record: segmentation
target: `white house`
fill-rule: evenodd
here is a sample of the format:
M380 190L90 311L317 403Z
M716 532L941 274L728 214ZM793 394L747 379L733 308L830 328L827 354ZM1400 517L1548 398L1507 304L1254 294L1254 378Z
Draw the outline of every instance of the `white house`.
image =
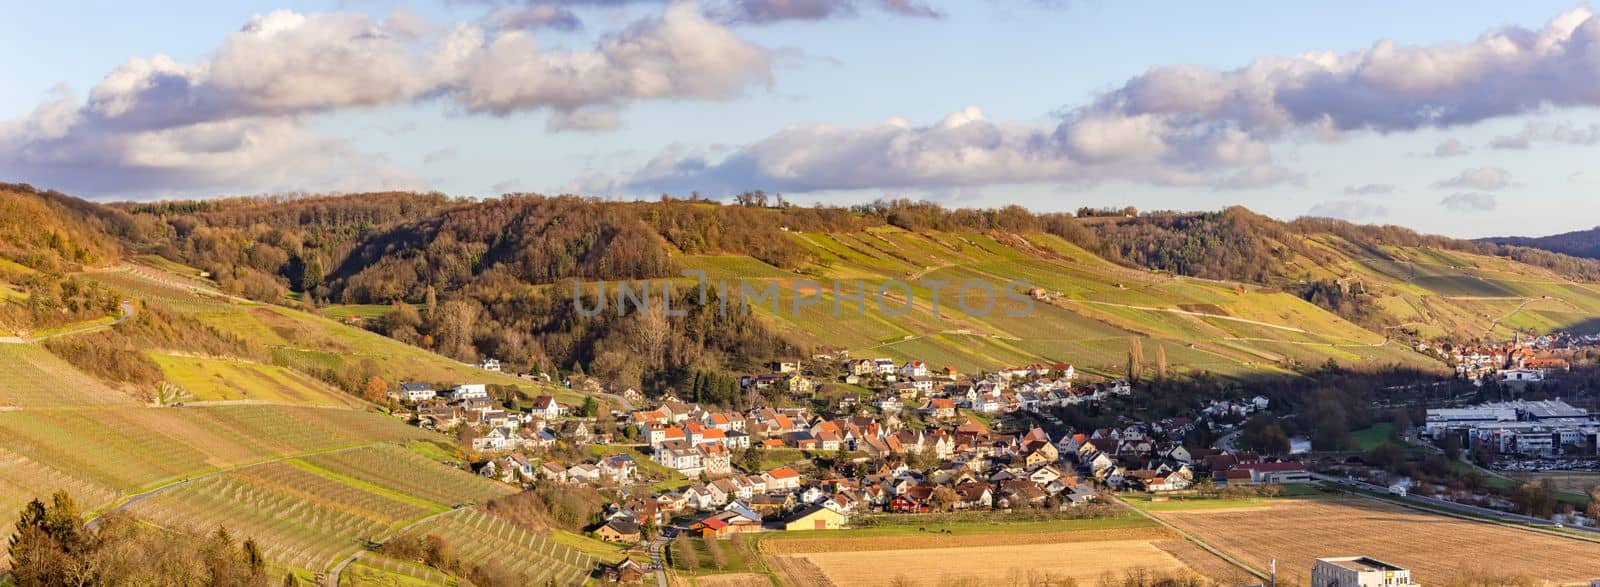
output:
M400 396L404 401L415 402L431 399L437 396L436 391L426 384L412 383L405 383L400 386Z
M900 368L899 372L902 376L909 377L927 377L928 373L928 369L925 362L918 360L914 360L908 362Z
M501 372L502 370L501 364L497 359L491 358L485 358L479 363L479 367L485 370L495 372Z
M488 399L489 397L485 384L460 384L451 391L451 400L458 401L472 399Z

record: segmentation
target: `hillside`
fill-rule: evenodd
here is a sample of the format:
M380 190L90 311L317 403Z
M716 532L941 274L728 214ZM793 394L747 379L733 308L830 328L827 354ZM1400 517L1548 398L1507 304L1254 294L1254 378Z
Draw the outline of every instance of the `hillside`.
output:
M314 313L360 323L397 341L465 361L494 356L518 370L580 371L617 384L656 390L687 385L697 373L752 371L768 360L833 348L973 370L1036 362L1067 362L1106 377L1125 375L1131 359L1147 371L1207 372L1233 378L1291 373L1336 361L1349 367L1440 370L1443 366L1410 350L1416 340L1469 340L1562 329L1594 331L1600 263L1533 249L1432 237L1395 227L1368 227L1317 218L1282 223L1239 208L1209 213L1159 213L1080 218L1021 210L946 210L929 204L900 201L851 208L731 206L704 201L618 202L519 195L477 202L430 195L387 193L345 197L260 198L88 207L145 229L107 236L141 265L202 279L228 296L269 302L257 307L188 301L207 324L226 324L271 349L270 361L343 372L347 391L360 386L350 360L332 358L378 342L329 339ZM742 279L757 290L775 284L789 307L795 284L814 280L825 286L817 306L742 314L698 307L685 316L578 315L569 281L580 280L588 297L600 283L622 280L673 280L683 308L696 283L677 276L684 269L703 269L712 282L730 280L735 299ZM847 304L841 316L833 316L833 280L850 290L856 282L911 281L914 304L901 316ZM997 287L995 310L981 317L954 310L958 287L975 278ZM1026 317L1002 290L1010 282L1019 298L1024 283L1043 289ZM122 274L100 270L94 283L115 283ZM935 293L944 301L937 316L931 303ZM742 199L759 205L760 193Z
M378 582L445 582L439 571L364 552L365 543L404 533L448 529L447 540L464 548L485 544L481 532L507 535L506 522L469 505L511 493L512 488L440 463L455 440L407 425L338 388L337 381L377 376L393 381L486 382L528 396L557 390L487 372L316 315L227 296L196 277L200 271L167 262L170 273L143 264L120 264L69 275L128 300L138 312L127 320L95 330L47 336L39 342L0 341L0 534L3 541L26 501L64 490L95 520L112 512L129 513L166 530L205 536L221 526L262 546L271 578L293 573L305 582L361 555L351 570ZM475 571L497 579L482 584L573 583L588 574L595 560L589 554L519 530ZM144 386L146 367L160 386Z
M1517 237L1513 236L1482 239L1483 241L1504 245L1511 245L1535 248L1572 256L1600 259L1600 227L1592 229L1576 231L1541 237Z

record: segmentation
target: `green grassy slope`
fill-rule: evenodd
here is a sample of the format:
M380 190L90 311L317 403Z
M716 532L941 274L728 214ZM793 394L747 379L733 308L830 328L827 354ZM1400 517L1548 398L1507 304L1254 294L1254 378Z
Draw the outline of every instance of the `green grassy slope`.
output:
M1117 266L1054 236L963 233L915 233L888 226L853 234L788 233L816 259L791 273L746 257L678 256L681 266L706 271L710 279L778 284L786 290L777 312L763 308L781 328L815 344L848 348L855 355L921 359L967 371L1043 361L1072 363L1084 370L1109 376L1124 373L1131 339L1141 339L1146 365L1154 367L1159 346L1175 369L1235 376L1286 372L1298 366L1318 365L1330 358L1352 365L1403 365L1437 371L1439 364L1281 290L1184 278ZM859 290L855 280L865 280L870 288L891 279L911 283L915 302L903 315L895 316L905 302L898 290L880 311L869 288L866 315L849 296ZM987 315L978 315L985 299L982 290L967 288L972 314L958 306L958 289L973 279L995 286L998 300ZM1015 280L1045 289L1051 300L1027 304L1006 298L1000 289ZM819 304L795 309L789 291L803 279L823 283ZM841 280L841 300L833 296L833 280ZM938 316L931 303L935 292L940 299Z

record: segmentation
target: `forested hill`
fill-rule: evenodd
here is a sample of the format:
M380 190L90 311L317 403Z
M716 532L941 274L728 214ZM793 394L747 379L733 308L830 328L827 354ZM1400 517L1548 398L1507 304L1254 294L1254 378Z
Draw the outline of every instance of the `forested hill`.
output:
M1485 242L1501 245L1517 246L1541 249L1561 254L1594 259L1600 259L1600 227L1592 229L1576 231L1543 237L1495 237L1481 240Z
M700 199L620 202L565 196L511 195L483 201L410 193L275 197L102 205L9 184L0 205L28 212L29 220L0 225L0 258L68 273L123 258L172 261L197 268L225 292L269 302L368 316L369 329L464 360L495 356L517 369L578 371L657 389L758 368L765 361L831 347L978 370L1038 361L1071 362L1109 377L1132 369L1202 371L1229 376L1300 370L1334 360L1349 366L1439 368L1438 364L1409 350L1411 340L1493 338L1565 328L1591 329L1600 309L1600 262L1530 248L1426 236L1398 227L1360 226L1321 218L1282 222L1240 208L1194 213L1083 210L1040 214L1018 207L954 210L923 202L885 201L854 207L798 207L756 191L725 205ZM787 283L799 280L1025 281L1045 291L1027 319L940 314L919 302L905 316L833 316L823 310L725 315L703 306L685 316L577 314L566 282L674 277L683 269L702 269L714 278ZM918 285L917 299L935 293Z

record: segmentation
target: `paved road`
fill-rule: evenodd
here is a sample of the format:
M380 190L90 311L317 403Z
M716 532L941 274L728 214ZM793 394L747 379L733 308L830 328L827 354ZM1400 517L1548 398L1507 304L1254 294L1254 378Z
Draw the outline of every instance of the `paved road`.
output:
M1426 496L1410 495L1404 497L1392 496L1396 500L1407 502L1421 506L1447 510L1512 524L1531 525L1543 528L1555 528L1559 524L1547 519L1505 512ZM1388 495L1387 488L1353 479L1313 473L1313 478L1327 482L1361 489ZM1579 531L1600 535L1600 529L1588 527L1566 526L1562 529Z
M658 587L668 587L668 581L663 553L663 548L667 541L665 537L659 535L649 543L649 547L652 564L655 569L656 578Z

